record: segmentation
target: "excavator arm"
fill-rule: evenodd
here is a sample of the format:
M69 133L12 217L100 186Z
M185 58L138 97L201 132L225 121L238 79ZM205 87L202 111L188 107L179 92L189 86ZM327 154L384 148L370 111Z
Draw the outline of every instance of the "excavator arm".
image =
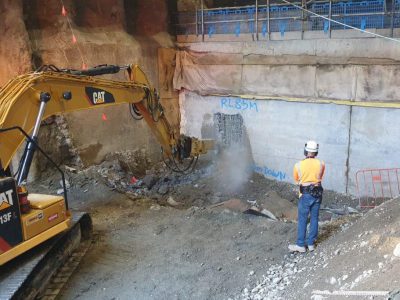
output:
M87 213L73 213L69 210L64 175L62 171L40 147L37 140L41 122L49 116L75 111L128 103L134 116L144 118L161 145L164 154L170 161L165 163L176 171L185 171L191 168L197 160L198 155L204 153L213 146L212 141L198 139L181 135L172 129L164 113L156 92L150 85L144 73L136 65L120 66L103 65L86 70L59 69L53 66L46 66L35 72L20 76L7 83L0 91L0 299L35 299L43 290L59 267L70 262L69 257L74 250L75 254L84 253L90 245L91 219ZM24 183L27 178L35 150L42 152L46 158L52 162L61 174L65 196L28 193ZM25 140L25 150L18 168L16 179L5 172L17 150ZM123 70L127 72L128 81L116 81L97 77L97 75L112 74ZM34 252L25 253L41 244ZM73 255L74 260L79 255Z
M6 84L0 91L0 129L16 126L20 127L27 132L32 132L31 138L36 140L41 121L50 116L75 111L128 103L132 105L135 112L142 116L153 132L161 145L164 153L168 158L173 159L175 167L177 162L189 157L196 157L200 154L206 153L212 146L212 141L201 140L184 136L178 136L179 132L174 132L165 116L156 91L150 85L145 75L137 65L130 65L122 67L111 65L103 65L91 69L79 71L80 70L58 69L51 65L38 71L17 77ZM0 160L2 169L7 168L16 152L25 139L18 131L8 131L1 134L0 139ZM18 185L27 178L34 151L34 144L28 144L25 151L24 158L18 179ZM116 81L95 77L99 75L116 73L122 70L126 70L129 81Z

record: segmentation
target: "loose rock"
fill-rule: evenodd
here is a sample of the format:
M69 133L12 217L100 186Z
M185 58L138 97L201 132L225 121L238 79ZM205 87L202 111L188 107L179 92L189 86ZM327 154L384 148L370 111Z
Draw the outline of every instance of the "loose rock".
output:
M400 257L400 243L398 243L395 248L393 252L393 255L397 257Z
M142 180L142 181L147 188L150 189L155 185L158 180L158 178L153 174L148 174L150 175L146 175Z
M164 195L168 193L169 189L168 185L163 185L159 187L158 192L159 194Z

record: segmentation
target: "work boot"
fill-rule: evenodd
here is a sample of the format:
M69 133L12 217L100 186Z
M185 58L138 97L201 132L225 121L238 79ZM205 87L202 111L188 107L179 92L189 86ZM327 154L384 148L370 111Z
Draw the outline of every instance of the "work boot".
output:
M315 249L314 245L308 245L308 250L309 252L313 252Z
M302 253L306 252L306 248L304 246L300 246L291 244L288 247L289 251L292 252L298 252Z

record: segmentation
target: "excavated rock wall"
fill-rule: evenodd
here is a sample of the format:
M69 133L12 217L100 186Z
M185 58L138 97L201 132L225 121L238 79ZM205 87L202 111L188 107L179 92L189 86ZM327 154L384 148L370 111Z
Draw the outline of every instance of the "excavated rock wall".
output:
M153 85L158 89L158 47L174 47L174 42L168 32L171 5L167 1L147 0L126 1L96 0L81 1L75 0L63 0L70 23L62 14L62 5L60 1L33 0L10 0L0 2L0 31L3 43L0 49L0 60L2 67L0 71L0 85L4 85L10 78L37 68L44 64L53 64L59 67L80 69L84 62L89 68L101 64L116 64L121 65L133 63L140 65ZM110 107L71 113L64 118L72 144L84 165L100 163L106 156L119 151L128 151L145 153L147 157L146 161L154 161L160 158L159 147L144 121L133 121L127 105ZM46 146L52 153L59 148L58 144L50 139ZM57 122L44 129L44 136L50 136L49 127L58 130ZM168 102L167 117L177 107ZM121 73L111 78L124 80L125 76ZM72 29L78 43L72 43ZM57 157L58 162L67 157Z
M2 42L0 48L0 60L1 64L0 73L0 85L4 85L7 81L16 75L30 71L31 49L28 34L23 20L22 1L8 0L0 1L0 34L2 38Z

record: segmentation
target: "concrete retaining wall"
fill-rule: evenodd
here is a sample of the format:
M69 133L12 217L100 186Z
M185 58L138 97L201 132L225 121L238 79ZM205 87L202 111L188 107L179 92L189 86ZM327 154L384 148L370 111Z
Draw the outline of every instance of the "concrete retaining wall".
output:
M240 114L243 118L254 161L253 169L269 178L293 183L292 171L294 163L303 158L303 149L305 141L309 139L316 139L320 145L320 158L326 162L327 168L324 184L326 188L342 193L356 195L355 172L360 169L371 168L397 167L400 151L396 145L396 141L400 138L400 110L392 109L353 107L331 104L296 103L274 100L255 100L232 97L201 96L190 92L183 92L180 98L182 124L182 131L189 135L207 138L204 128L209 128L213 120L212 116L216 113L233 114Z
M218 42L219 41L190 43L181 42L179 45L184 46L191 50L201 52L228 53L236 53L243 54L245 57L253 54L274 56L275 57L291 55L300 56L312 56L316 58L343 58L363 58L374 59L378 58L397 61L399 60L398 49L398 43L388 40L377 38L353 38L320 39L313 37L313 39L307 40L256 41Z

